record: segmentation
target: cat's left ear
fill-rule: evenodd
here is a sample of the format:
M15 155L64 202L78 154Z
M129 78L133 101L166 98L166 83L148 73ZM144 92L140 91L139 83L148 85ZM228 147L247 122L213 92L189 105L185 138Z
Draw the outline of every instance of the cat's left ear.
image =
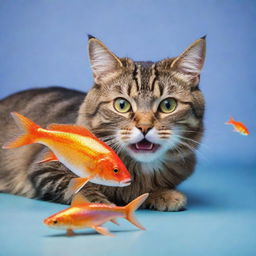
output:
M179 56L175 59L174 60L171 65L171 69L173 69L192 78L200 77L199 76L201 71L205 60L206 48L206 36L204 36L193 43Z
M113 53L99 40L92 36L88 36L89 41L88 42L89 55L91 66L93 73L95 83L99 84L103 84L107 82L112 78L119 74L122 70L123 65L119 58Z

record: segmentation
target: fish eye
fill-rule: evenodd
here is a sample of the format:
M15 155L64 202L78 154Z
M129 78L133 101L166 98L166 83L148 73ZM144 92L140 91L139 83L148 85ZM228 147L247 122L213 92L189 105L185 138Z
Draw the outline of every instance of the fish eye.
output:
M159 105L159 110L164 113L170 113L174 111L176 109L177 105L177 101L173 98L167 98L163 100L162 100Z
M115 173L118 173L119 171L119 170L115 168L116 169L113 169L114 174Z
M55 220L54 219L53 224L57 224L58 222L59 221Z

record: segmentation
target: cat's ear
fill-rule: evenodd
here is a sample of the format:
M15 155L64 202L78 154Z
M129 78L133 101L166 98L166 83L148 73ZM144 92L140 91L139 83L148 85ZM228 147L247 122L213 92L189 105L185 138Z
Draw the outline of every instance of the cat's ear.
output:
M122 68L122 63L118 57L114 54L99 40L94 37L90 36L88 36L89 42L88 40L89 55L91 66L93 72L95 84L96 83L98 84L105 83L110 79L114 77L121 72Z
M206 36L204 36L193 43L179 56L175 58L171 65L171 68L179 72L192 77L197 77L199 76L203 66L205 58L206 48Z

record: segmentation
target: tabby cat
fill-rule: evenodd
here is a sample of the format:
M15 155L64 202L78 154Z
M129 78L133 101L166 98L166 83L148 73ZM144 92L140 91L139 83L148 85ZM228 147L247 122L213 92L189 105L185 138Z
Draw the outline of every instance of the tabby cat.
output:
M192 174L196 163L195 150L200 143L203 131L204 99L199 87L200 73L204 63L206 46L205 37L199 39L191 45L178 57L165 59L158 62L138 62L128 58L120 58L115 55L99 40L91 36L88 41L89 47L89 56L94 78L94 84L91 90L86 94L78 91L57 87L28 90L14 94L0 101L0 144L12 139L19 131L9 113L13 111L19 112L45 128L49 123L75 123L88 128L97 136L113 148L119 155L132 175L132 185L125 187L110 187L88 183L81 192L92 202L114 203L120 205L126 204L136 197L146 192L151 194L142 207L165 211L177 211L183 209L186 204L186 197L174 188ZM75 175L59 162L44 163L38 164L37 161L41 159L46 148L41 145L37 144L9 150L0 149L0 191L33 198L68 204L71 199L67 189L68 183Z

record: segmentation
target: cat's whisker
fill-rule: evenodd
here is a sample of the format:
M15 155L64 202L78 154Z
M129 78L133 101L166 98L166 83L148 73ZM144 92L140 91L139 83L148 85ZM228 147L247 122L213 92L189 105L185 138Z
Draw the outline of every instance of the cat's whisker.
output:
M191 152L200 154L203 158L207 160L207 159L203 153L196 148L195 148L187 143L183 141L181 141L178 143L184 146L190 150Z
M194 153L197 152L197 149L186 143L187 142L180 141L179 144L184 146L190 150Z
M182 160L185 164L185 158L183 152L182 154L182 150L179 145L177 146L172 150L179 152L177 153L180 155L181 155Z
M106 139L102 142L104 142L108 144L110 144L116 142L116 139L114 138L112 139Z
M185 128L185 130L182 126L181 128L178 124L178 126L174 126L173 129L175 128L179 130L180 131L184 132L199 133L203 133L202 129L201 131L199 131L196 129L197 130L190 129L190 130Z
M199 145L204 147L208 149L210 148L205 144L201 142L199 142L190 138L185 137L180 135L176 135L177 137L182 139L185 140L190 141L194 143L199 146Z
M116 138L108 141L108 145L113 148L116 152L118 155L124 148L125 147L118 142L120 141L117 141L116 135L115 137Z
M121 136L121 140L123 140L125 142L129 141L130 137L131 136Z
M179 138L189 141L190 141L198 145L201 145L201 143L192 139L179 135L174 135L177 136Z
M120 144L117 144L110 146L115 150L117 154L120 154L123 149L123 148Z
M117 137L114 135L110 135L112 136L107 136L101 137L99 138L103 141L106 141L111 139L115 139Z

